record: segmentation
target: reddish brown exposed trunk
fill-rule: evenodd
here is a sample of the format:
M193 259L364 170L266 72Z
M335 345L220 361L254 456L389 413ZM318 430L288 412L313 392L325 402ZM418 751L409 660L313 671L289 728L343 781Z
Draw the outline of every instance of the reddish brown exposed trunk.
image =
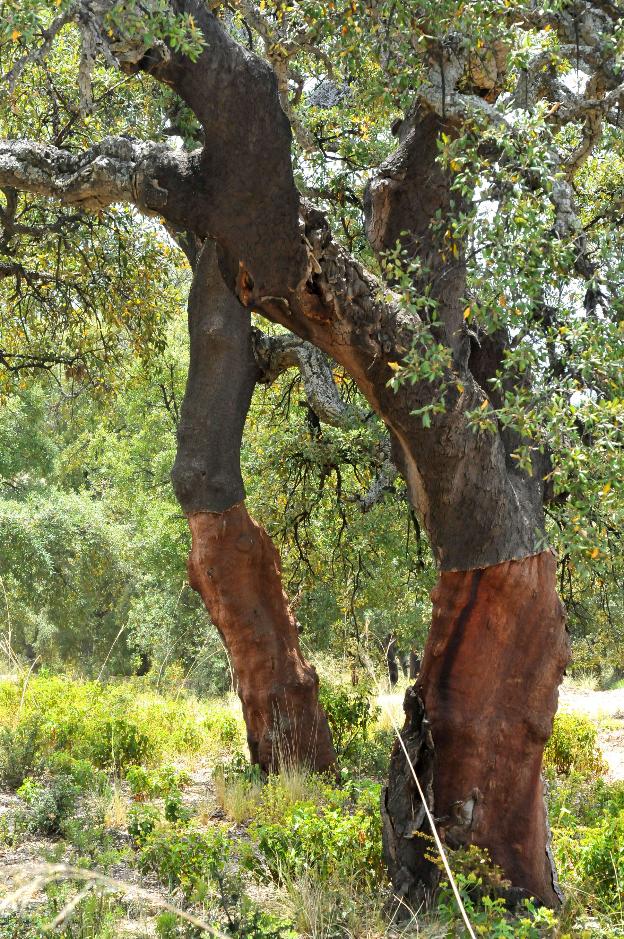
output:
M433 743L433 808L442 837L452 848L473 843L485 848L515 886L551 906L559 902L551 859L541 776L542 757L557 705L557 691L569 654L563 608L556 594L556 562L552 553L547 551L518 561L510 561L481 570L442 573L433 594L433 621L416 687L422 699ZM397 793L389 790L388 796L396 809ZM403 798L402 815L412 812ZM406 885L408 894L417 889L413 882ZM394 843L399 858L405 849ZM424 769L430 777L430 760Z
M188 517L193 539L189 565L190 583L200 593L227 646L236 674L247 730L251 759L265 770L275 770L287 760L316 770L323 770L335 763L335 755L325 715L318 702L318 679L314 669L301 655L295 621L282 588L279 555L265 531L252 520L242 502L223 513L199 512Z

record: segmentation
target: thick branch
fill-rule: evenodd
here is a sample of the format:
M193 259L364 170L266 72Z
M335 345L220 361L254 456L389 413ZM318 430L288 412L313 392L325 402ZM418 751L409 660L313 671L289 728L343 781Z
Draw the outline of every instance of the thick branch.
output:
M298 200L291 162L291 129L280 103L277 79L271 67L237 43L201 0L170 0L171 12L191 16L203 35L204 49L195 62L159 42L147 49L139 35L100 29L100 34L125 71L146 71L178 93L190 107L202 125L206 146L201 153L196 190L187 207L185 228L217 238L222 254L221 263L230 285L238 281L253 286L257 293L273 296L292 292L306 275L306 256L299 229ZM100 25L115 4L114 0L82 0L86 10Z
M171 220L179 220L182 206L192 180L193 159L182 152L160 145L123 137L109 137L78 155L49 145L26 141L0 140L0 188L7 187L55 198L66 204L75 205L83 209L98 211L116 202L128 202L151 214L158 213Z
M252 348L250 315L225 286L219 271L214 243L207 241L203 248L195 271L189 304L190 362L187 383L178 430L178 449L172 475L176 495L185 513L222 512L243 500L245 495L240 466L240 448L244 425L259 371Z

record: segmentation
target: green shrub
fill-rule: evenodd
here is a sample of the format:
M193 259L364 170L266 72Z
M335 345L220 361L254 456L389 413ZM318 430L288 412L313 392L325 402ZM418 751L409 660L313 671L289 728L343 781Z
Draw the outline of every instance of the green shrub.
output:
M161 819L161 813L155 806L147 804L138 804L131 807L128 814L128 833L140 847L144 845L148 839L156 829Z
M81 792L96 792L101 795L108 789L109 785L107 776L95 767L88 760L75 758L70 754L63 751L54 751L48 755L45 764L46 773L52 776L68 776Z
M554 776L549 780L547 801L551 826L559 832L564 829L570 829L576 837L580 828L598 826L606 813L613 815L624 809L624 781L611 782L601 778L595 779L577 772L572 772L566 776Z
M574 772L567 776L557 776L551 781L548 802L556 864L565 893L575 899L580 910L580 901L590 899L592 910L610 914L619 921L621 917L621 892L624 881L624 781L612 782ZM605 930L601 935L611 934Z
M380 709L372 706L366 689L361 686L353 689L339 688L326 684L321 687L319 695L321 704L327 717L337 755L344 758L359 743L367 740L370 728L380 713Z
M53 933L65 939L116 939L120 934L120 926L125 912L117 899L109 894L97 893L83 897L72 910L60 933ZM55 884L46 888L44 902L31 912L0 913L0 939L47 939L51 936L50 923L75 895L76 891L65 884Z
M177 793L190 782L190 777L183 771L179 771L168 765L155 771L151 771L142 766L130 766L126 772L126 779L133 797L136 801L152 798L164 798Z
M265 775L258 764L252 764L242 752L236 750L230 759L224 759L217 763L215 767L215 776L218 776L226 782L242 780L251 783L263 782Z
M42 760L42 751L43 733L40 719L34 715L30 715L21 721L14 727L0 727L0 782L9 789L16 790L21 786L25 779L40 767Z
M554 936L557 923L554 913L550 910L537 906L531 901L525 900L513 910L509 909L505 898L506 892L511 886L500 868L491 861L487 851L472 845L467 848L449 852L449 860L466 912L476 934L491 939L539 939L546 936ZM449 924L459 924L459 913L455 897L442 864L436 853L436 863L440 868L442 875L436 906L436 916Z
M231 747L234 745L242 746L244 742L242 738L241 728L239 723L230 709L219 705L212 705L209 709L204 721L204 727L210 738L223 747Z
M388 771L392 749L395 738L394 730L374 728L367 738L355 738L349 747L347 753L342 759L342 766L359 775L373 776L378 779L385 779Z
M378 786L375 792L368 790L362 793L356 805L350 808L346 803L349 794L339 793L325 806L309 802L298 803L286 810L283 821L269 824L256 823L250 830L272 873L278 879L298 877L311 870L316 876L326 880L355 873L361 875L363 882L383 877L384 869L381 852L381 826L378 808Z
M567 775L574 772L597 776L605 772L606 766L597 742L597 730L595 725L589 718L578 714L561 713L556 715L552 735L545 749L544 756L544 765L557 773Z
M579 851L577 859L578 872L585 881L584 887L594 898L594 903L597 908L608 912L621 913L622 895L622 887L624 883L624 808L614 813L606 813L599 825L582 831L579 840Z
M151 772L140 766L132 766L127 770L126 778L134 800L141 802L148 798L164 798L164 819L171 823L185 823L191 818L191 811L184 806L180 786L187 784L190 779L186 773L177 771L172 767L164 767L160 770ZM142 813L135 807L131 812L129 831L136 840L143 840L153 829L154 825L150 828L150 811Z
M139 867L145 872L152 871L172 889L178 886L188 899L205 891L206 883L223 878L230 855L230 843L222 831L217 828L205 833L192 829L181 832L175 829L160 828L153 831L146 839L139 856Z
M23 819L26 829L34 833L46 835L69 834L77 835L79 828L86 824L92 827L96 823L94 818L72 819L72 815L76 812L79 800L89 793L102 794L108 786L108 782L104 774L96 770L88 761L76 759L64 752L53 752L47 759L43 775L39 778L27 777L17 791L28 807Z
M148 734L132 719L117 714L117 716L107 716L100 722L95 721L88 727L89 758L98 766L104 769L113 769L122 772L130 765L153 759L153 748Z
M173 824L186 824L192 816L192 810L185 806L183 802L182 796L178 789L168 793L164 800L164 814L165 820Z
M80 790L69 776L62 775L51 779L48 785L27 776L17 793L25 802L29 809L26 818L26 826L31 832L46 835L56 835L61 833L65 821L70 818L76 807Z
M6 738L4 747L0 737L0 783L4 768L15 788L34 770L33 758L39 751L62 751L89 761L99 768L124 774L131 765L155 766L164 758L218 748L242 749L244 738L239 722L228 706L214 702L205 705L190 697L167 698L153 691L143 679L126 680L121 684L77 680L67 676L41 674L31 678L23 693L22 714L17 728L10 731L22 694L18 684L8 681L0 682L0 727ZM25 766L17 772L10 767Z

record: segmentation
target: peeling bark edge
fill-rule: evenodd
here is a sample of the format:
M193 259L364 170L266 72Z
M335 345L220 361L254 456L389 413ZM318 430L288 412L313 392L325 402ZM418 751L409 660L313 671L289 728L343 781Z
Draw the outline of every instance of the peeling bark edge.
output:
M433 841L426 814L401 743L397 738L392 749L388 783L382 789L380 800L383 853L394 889L394 899L399 901L404 912L417 910L424 902L429 902L438 884L440 873L436 865L427 859L426 854ZM434 814L434 794L433 790L435 749L423 702L417 687L407 688L404 700L405 723L401 731L401 738L416 772L430 812Z
M558 877L556 865L552 849L552 831L549 820L548 807L550 792L548 783L545 777L542 775L542 783L544 795L544 809L546 833L546 853L551 872L552 888L560 903L563 904L565 897Z

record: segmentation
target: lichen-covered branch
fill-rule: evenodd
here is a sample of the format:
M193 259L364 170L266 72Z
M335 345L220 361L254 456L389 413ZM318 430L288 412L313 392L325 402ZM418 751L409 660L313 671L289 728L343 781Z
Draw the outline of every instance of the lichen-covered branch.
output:
M270 384L276 380L279 375L289 368L295 367L299 369L307 401L310 407L322 422L338 427L347 428L355 426L361 417L355 409L344 402L335 383L331 365L326 355L314 345L295 336L287 334L271 337L255 329L254 336L254 350L261 372L258 382L262 384Z
M65 204L74 205L86 210L98 211L116 202L130 202L146 212L168 215L173 201L169 199L169 191L161 183L165 176L171 181L173 175L179 185L189 170L189 157L182 152L160 145L123 137L108 137L82 153L76 154L45 144L23 140L0 140L0 188L8 187L57 199Z

